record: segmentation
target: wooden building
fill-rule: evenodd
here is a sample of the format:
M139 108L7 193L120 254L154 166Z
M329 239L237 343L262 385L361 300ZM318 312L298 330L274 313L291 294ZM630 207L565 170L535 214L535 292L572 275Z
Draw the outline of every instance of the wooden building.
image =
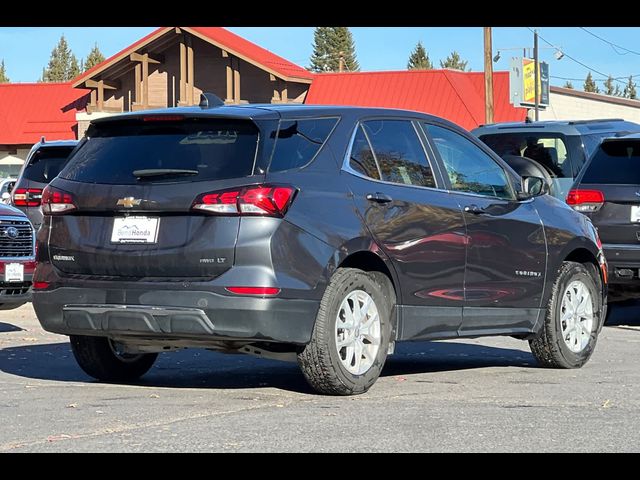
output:
M73 80L73 87L91 90L90 100L85 113L78 113L78 132L81 137L91 119L113 113L197 104L202 91L215 93L228 104L249 103L270 103L303 102L314 75L309 71L221 27L161 27Z

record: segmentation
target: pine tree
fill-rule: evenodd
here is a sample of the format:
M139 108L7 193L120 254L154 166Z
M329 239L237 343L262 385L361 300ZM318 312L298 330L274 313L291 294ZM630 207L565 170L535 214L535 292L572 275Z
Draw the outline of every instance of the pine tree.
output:
M599 93L599 88L598 88L596 83L593 79L591 73L592 72L589 72L585 80L584 85L584 91L586 92Z
M468 61L463 61L457 51L453 51L444 61L440 59L440 64L441 68L447 68L465 71L468 63Z
M10 80L6 73L4 58L0 63L0 83L6 83L10 82Z
M614 87L614 80L613 78L610 74L607 79L603 84L604 88L604 92L603 93L607 95L613 95L615 90Z
M98 47L97 41L87 57L83 64L83 68L81 68L84 72L92 68L96 65L104 61L105 57L104 56Z
M64 35L62 35L57 45L52 51L48 66L44 69L43 74L42 81L49 82L62 82L69 81L80 73L80 70L77 59L70 49Z
M565 88L570 89L574 89L574 87L571 81L567 80L563 86Z
M429 58L428 54L425 49L420 40L410 55L407 66L407 69L411 70L413 69L424 70L428 70L433 69L433 65Z
M636 99L637 97L636 89L636 85L633 81L633 76L630 76L627 84L624 89L623 96L630 99Z
M351 33L347 27L316 27L314 34L313 52L310 58L310 65L309 69L315 72L337 72L340 68L340 57L343 58L345 71L359 71L359 66L356 57L354 40Z

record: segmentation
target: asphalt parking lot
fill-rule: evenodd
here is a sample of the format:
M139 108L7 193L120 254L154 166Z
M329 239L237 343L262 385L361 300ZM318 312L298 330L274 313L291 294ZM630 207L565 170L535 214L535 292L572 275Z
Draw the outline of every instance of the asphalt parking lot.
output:
M640 303L614 307L591 361L582 370L560 371L537 368L525 342L509 338L403 344L389 360L381 378L367 394L347 399L314 395L295 364L194 350L162 354L153 369L136 385L97 384L77 367L65 338L42 331L30 305L0 313L0 452L44 451L49 452L193 451L198 452L327 451L545 451L557 452L640 451Z

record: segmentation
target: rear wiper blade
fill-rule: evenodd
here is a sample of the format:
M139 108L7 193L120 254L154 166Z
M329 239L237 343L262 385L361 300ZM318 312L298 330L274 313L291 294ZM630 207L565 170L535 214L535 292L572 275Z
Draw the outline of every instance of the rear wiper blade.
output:
M162 176L183 175L197 175L200 173L196 170L182 169L143 169L139 170L136 170L132 172L135 177L139 178L158 177Z

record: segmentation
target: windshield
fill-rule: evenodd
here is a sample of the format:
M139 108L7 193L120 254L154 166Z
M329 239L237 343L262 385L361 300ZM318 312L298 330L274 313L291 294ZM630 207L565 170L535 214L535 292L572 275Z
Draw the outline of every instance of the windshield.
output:
M87 139L83 146L76 152L61 176L66 179L83 182L107 184L137 184L141 182L194 181L217 180L250 176L253 170L259 136L258 129L250 120L202 119L195 118L176 121L158 121L142 122L138 120L93 125L87 133Z

